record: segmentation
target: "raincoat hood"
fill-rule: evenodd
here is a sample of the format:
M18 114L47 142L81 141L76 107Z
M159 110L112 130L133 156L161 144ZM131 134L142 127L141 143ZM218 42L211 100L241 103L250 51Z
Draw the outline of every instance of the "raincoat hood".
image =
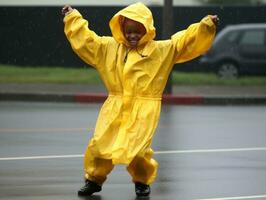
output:
M114 38L118 43L122 43L128 46L129 46L127 41L124 36L123 31L121 27L123 17L125 17L143 24L146 30L146 34L142 37L138 44L139 45L146 43L154 39L156 34L154 25L153 18L151 11L142 3L138 2L138 3L133 4L121 10L116 14L113 17L110 21L109 24L112 34Z

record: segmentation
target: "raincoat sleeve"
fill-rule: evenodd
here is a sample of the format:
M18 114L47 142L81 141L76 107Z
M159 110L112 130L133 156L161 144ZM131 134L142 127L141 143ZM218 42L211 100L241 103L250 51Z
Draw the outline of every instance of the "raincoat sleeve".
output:
M204 53L210 48L214 38L216 30L216 27L212 20L210 16L206 16L206 17L202 19L199 23L196 23L191 25L185 30L178 32L171 37L171 39L175 47L175 50L174 63L180 63L191 60L199 56Z
M95 32L91 31L88 27L88 21L86 21L78 11L74 9L72 12L64 17L64 21L65 25L64 30L66 36L70 43L72 48L77 55L85 62L90 65L96 68L98 67L99 60L100 58L105 56L104 54L108 41L108 37L102 37L98 36Z

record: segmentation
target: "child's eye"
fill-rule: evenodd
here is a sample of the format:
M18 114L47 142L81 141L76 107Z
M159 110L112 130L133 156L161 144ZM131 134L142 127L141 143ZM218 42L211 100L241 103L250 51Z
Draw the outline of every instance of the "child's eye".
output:
M140 34L140 31L132 31L131 34Z

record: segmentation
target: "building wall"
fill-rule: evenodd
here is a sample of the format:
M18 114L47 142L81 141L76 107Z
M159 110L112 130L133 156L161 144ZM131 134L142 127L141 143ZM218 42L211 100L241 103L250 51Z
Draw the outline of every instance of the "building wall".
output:
M83 66L85 65L73 52L63 32L63 19L60 13L62 7L56 6L50 7L44 6L18 7L5 7L1 6L0 11L0 64L6 64L40 66ZM250 7L246 6L234 7L225 6L221 7L209 6L201 7L179 6L174 8L174 33L184 29L192 23L200 21L200 19L208 14L218 14L221 20L218 31L228 24L249 23L266 23L266 6ZM122 7L102 7L98 6L88 7L81 7L76 7L90 23L90 28L100 35L111 35L109 28L108 23L111 18ZM155 23L157 34L156 39L161 39L162 25L162 7L150 7L152 11Z

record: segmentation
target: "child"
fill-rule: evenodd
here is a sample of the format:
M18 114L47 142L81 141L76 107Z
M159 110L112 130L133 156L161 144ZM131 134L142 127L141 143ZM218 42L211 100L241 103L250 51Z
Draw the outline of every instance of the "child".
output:
M207 51L210 47L214 38L218 17L210 15L204 18L198 23L189 26L187 30L181 31L175 34L168 40L154 41L155 30L151 11L142 3L135 3L121 10L112 18L109 24L113 37L101 37L88 28L88 23L77 10L73 9L69 6L65 6L62 10L65 26L65 33L75 53L84 61L97 69L108 91L108 97L101 109L98 117L94 134L87 148L84 160L85 186L78 191L78 195L82 196L91 195L95 192L99 192L103 183L115 164L125 164L135 184L135 191L137 196L148 196L150 192L150 185L156 177L158 165L156 161L152 158L153 152L151 148L152 139L159 120L162 94L170 72L175 63L181 63L192 59Z

